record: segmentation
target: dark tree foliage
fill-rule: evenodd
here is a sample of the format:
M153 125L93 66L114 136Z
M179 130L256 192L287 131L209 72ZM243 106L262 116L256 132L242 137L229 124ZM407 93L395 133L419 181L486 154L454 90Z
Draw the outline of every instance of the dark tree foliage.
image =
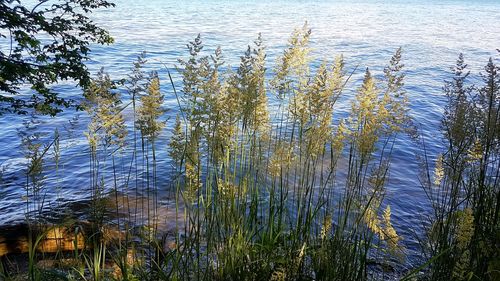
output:
M28 108L33 108L44 114L56 115L64 107L71 106L73 101L60 97L57 93L50 89L50 85L62 80L76 81L78 85L84 87L90 82L90 76L84 63L88 58L90 43L107 44L113 43L113 39L107 31L98 26L88 17L95 9L114 7L114 4L104 0L37 0L33 1L19 0L0 0L0 114L7 112L26 113ZM34 93L30 96L20 95L22 86L30 86Z

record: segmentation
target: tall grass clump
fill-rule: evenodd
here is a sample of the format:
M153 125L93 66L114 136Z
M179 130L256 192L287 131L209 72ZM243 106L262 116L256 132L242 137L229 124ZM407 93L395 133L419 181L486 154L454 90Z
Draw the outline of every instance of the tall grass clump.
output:
M179 69L184 85L178 96L180 107L170 145L170 153L178 173L175 183L180 210L185 214L175 248L161 266L165 278L207 280L299 280L306 279L329 280L368 280L367 261L375 257L403 256L400 239L391 223L390 206L382 206L393 144L397 134L405 131L408 124L406 95L403 90L401 50L397 51L386 70L384 81L377 81L368 70L352 104L351 114L344 118L334 118L336 102L341 96L349 77L345 74L343 57L339 56L331 63L324 61L314 73L310 66L313 61L308 44L311 33L307 25L294 32L285 51L271 72L265 66L265 48L260 35L244 54L236 70L221 72L222 52L218 48L212 56L203 56L200 36L188 45L190 55L187 60L181 60ZM274 95L278 103L270 109L269 94ZM333 119L342 119L334 124Z
M84 94L86 101L83 106L91 118L87 130L85 133L88 143L89 149L89 164L91 202L90 211L90 232L87 236L87 244L90 245L90 251L83 253L83 259L92 279L96 281L104 279L103 269L105 266L107 251L107 247L106 238L104 234L105 214L105 209L104 200L110 186L116 187L117 180L116 173L112 172L112 178L109 177L109 170L115 170L115 155L125 144L127 133L125 126L125 121L122 112L120 96L116 89L117 86L102 69L86 90ZM82 278L85 278L85 272L83 268L78 272ZM110 164L111 169L107 168Z
M245 50L236 68L226 67L221 47L208 56L204 51L200 35L188 44L189 57L180 60L177 70L183 83L179 89L170 77L173 92L178 104L176 119L168 123L162 119L165 112L160 76L157 72L147 73L145 54L140 55L125 83L114 81L102 70L86 90L83 107L90 117L87 132L91 203L85 249L75 249L74 257L80 261L67 277L91 280L361 280L384 278L384 273L376 268L404 258L405 250L391 220L391 207L383 202L391 167L392 150L398 135L407 133L411 124L408 114L408 99L405 91L401 49L397 49L378 80L367 67L363 80L357 88L349 91L351 77L358 68L348 73L342 55L317 64L309 46L311 31L306 24L293 32L284 51L271 69L267 67L266 49L261 35ZM168 149L170 168L159 165L160 140L166 126L172 128ZM174 218L162 218L160 194L168 189L175 202ZM338 101L344 102L353 96L348 114L339 110ZM160 229L159 225L167 219L176 221L174 229ZM484 172L483 198L488 196L488 170ZM125 91L130 97L129 103L122 103L121 96ZM166 171L171 174L168 182L158 174ZM109 201L115 200L115 208L109 208Z
M430 268L427 275L429 280L498 280L500 269L500 213L500 141L500 69L491 58L481 74L482 84L477 86L472 83L463 55L460 55L455 66L452 70L452 79L446 83L443 89L447 99L447 103L442 122L443 139L446 149L443 153L437 156L434 171L425 173L422 179L426 193L432 205L434 211L430 218L424 250L430 259Z

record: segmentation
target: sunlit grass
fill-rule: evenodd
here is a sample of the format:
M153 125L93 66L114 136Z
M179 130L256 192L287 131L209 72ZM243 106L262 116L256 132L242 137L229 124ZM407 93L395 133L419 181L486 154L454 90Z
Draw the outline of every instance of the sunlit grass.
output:
M139 57L125 84L113 81L102 70L85 92L86 101L82 106L91 118L85 134L88 144L91 205L85 247L75 247L72 257L78 263L59 272L59 280L352 280L385 279L385 272L369 266L375 261L378 266L405 261L405 249L391 221L391 207L384 202L385 188L390 174L394 142L402 134L415 134L408 112L409 100L404 87L404 69L401 49L396 50L379 80L367 68L362 84L358 85L347 117L337 116L337 102L347 87L353 87L342 56L338 56L332 61L323 60L314 72L310 66L317 61L310 54L309 41L312 31L305 25L293 32L283 53L271 69L266 67L265 41L259 36L243 55L237 69L224 71L223 53L219 47L213 54L205 54L200 36L188 44L189 57L178 62L183 87L175 89L172 79L162 79L156 72L144 73L145 55ZM428 280L493 280L498 269L498 245L500 196L499 185L500 156L499 69L492 62L486 67L485 86L478 90L464 86L467 75L461 58L454 70L455 78L444 87L449 101L443 119L444 136L449 150L438 156L433 169L424 161L421 181L434 209L430 226L422 240L423 253L429 254L429 262L414 272L405 273L409 279L420 273ZM60 160L59 133L55 133L55 141L45 146L25 141L29 163L26 183L28 224L34 225L42 207L44 158L51 147L57 164ZM37 266L37 245L43 237L30 232L29 275L30 280L47 280L48 273ZM160 83L170 83L178 105L176 119L162 120L165 111ZM168 151L170 167L159 167L157 140L166 127L172 128ZM158 194L161 189L169 190L175 203L175 216L163 219ZM162 219L175 220L173 229L164 234L158 225ZM159 170L169 169L171 180L168 185L157 177ZM122 114L126 107L132 107L133 116L132 125ZM122 103L120 94L125 90L130 96L129 104ZM123 202L126 218L119 215L119 202ZM116 209L109 209L106 200L115 200ZM277 101L279 106L269 109L269 99ZM118 233L110 237L105 230L112 228ZM115 220L105 216L116 211ZM8 278L2 266L0 276Z

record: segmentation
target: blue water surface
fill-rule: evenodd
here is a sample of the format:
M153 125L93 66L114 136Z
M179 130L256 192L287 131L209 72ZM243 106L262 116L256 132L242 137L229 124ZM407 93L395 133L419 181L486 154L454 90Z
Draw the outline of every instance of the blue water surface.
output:
M348 85L350 89L358 88L366 66L378 77L396 49L402 46L406 77L405 82L411 105L411 114L419 128L431 160L442 150L439 127L445 99L441 88L459 54L463 53L475 80L490 57L499 57L496 49L500 47L500 1L492 0L402 1L273 1L225 1L115 0L116 8L94 13L91 18L110 31L116 42L109 46L93 46L89 68L95 74L102 66L114 78L125 78L140 51L147 51L148 69L158 69L166 98L164 106L171 109L164 118L172 118L176 113L176 102L166 75L165 66L171 68L175 82L179 86L179 76L174 69L177 59L188 56L186 45L200 32L208 54L221 45L226 64L237 67L239 58L260 32L267 48L269 70L283 50L292 31L307 21L312 30L311 45L316 66L324 59L333 60L336 55L343 53L349 72L358 67ZM84 113L67 110L56 118L6 115L0 117L0 165L3 177L0 187L0 225L24 220L25 200L26 162L21 145L20 133L39 134L41 139L50 139L56 127L60 131L63 154L60 172L63 176L56 180L48 177L45 184L52 187L44 191L47 206L61 200L82 200L88 198L88 156L86 152L86 141L82 133L86 129L87 119ZM415 248L414 231L429 211L429 204L418 179L418 162L414 156L423 152L406 136L402 135L394 147L394 158L386 198L392 209L394 226L404 238L403 242L410 250ZM159 139L159 176L166 180L170 170L166 149L172 123L167 121L167 128ZM339 102L337 119L345 115L355 91L347 91ZM65 97L78 97L82 91L68 83L56 86ZM130 111L125 111L126 116L130 119Z

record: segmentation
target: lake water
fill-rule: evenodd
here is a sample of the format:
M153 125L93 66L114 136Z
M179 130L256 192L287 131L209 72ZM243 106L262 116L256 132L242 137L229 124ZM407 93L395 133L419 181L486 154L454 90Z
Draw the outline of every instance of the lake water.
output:
M396 49L402 46L406 75L405 86L411 102L411 114L421 129L421 135L425 138L429 154L433 157L441 150L439 126L445 98L442 92L443 81L449 77L449 69L462 51L475 79L490 56L499 58L495 49L500 48L500 1L411 1L224 1L116 0L116 8L94 14L95 20L110 31L116 41L112 46L94 46L89 66L94 73L102 66L114 78L125 78L140 51L148 51L148 68L159 70L166 98L165 107L173 108L167 115L171 118L175 113L175 100L164 69L164 65L173 69L177 59L188 56L185 44L201 32L206 51L211 52L220 44L227 64L238 66L239 57L260 31L267 47L268 67L272 67L277 56L281 54L291 32L307 21L312 31L311 45L314 57L332 59L338 54L343 54L349 71L360 65L347 87L354 90L359 86L365 67L369 67L376 77L380 77L383 69ZM84 113L69 110L55 118L4 115L0 117L0 165L3 170L0 186L0 226L23 220L25 207L25 181L26 161L21 147L20 134L24 131L27 135L40 134L40 140L49 140L56 127L61 132L63 155L59 180L55 181L48 177L45 184L52 187L44 190L47 205L55 203L59 197L65 200L82 200L88 197L88 156L85 152L86 142L82 134L87 121ZM428 202L418 180L418 164L415 155L421 152L407 136L401 136L394 148L394 156L386 198L392 209L394 225L403 237L411 258L415 248L414 229L422 223L423 217L429 210ZM160 177L168 178L169 162L164 149L159 152ZM354 92L348 90L340 101L337 118L344 116ZM59 90L66 96L76 96L81 92L70 85L59 85ZM165 131L160 138L159 147L165 148L172 122L169 122ZM174 72L174 80L179 84L179 76ZM67 121L74 117L73 126Z

